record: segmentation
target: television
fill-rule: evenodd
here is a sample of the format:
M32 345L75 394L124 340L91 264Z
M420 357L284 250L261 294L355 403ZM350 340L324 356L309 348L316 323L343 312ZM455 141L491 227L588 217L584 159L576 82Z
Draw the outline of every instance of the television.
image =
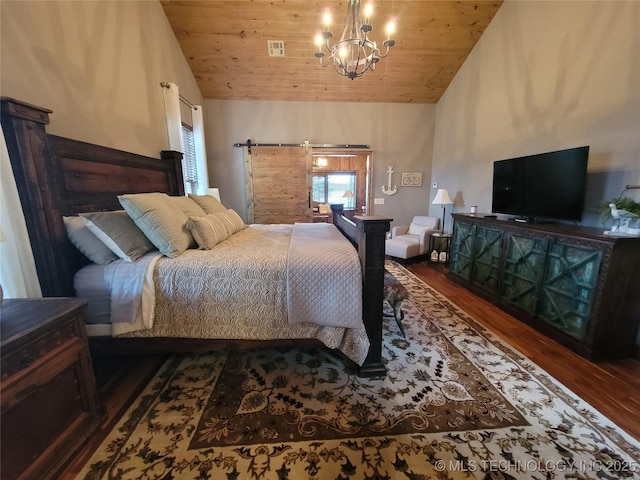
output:
M583 213L586 185L589 146L568 149L497 161L494 162L492 212L516 216L516 220L532 222L555 220L580 221Z

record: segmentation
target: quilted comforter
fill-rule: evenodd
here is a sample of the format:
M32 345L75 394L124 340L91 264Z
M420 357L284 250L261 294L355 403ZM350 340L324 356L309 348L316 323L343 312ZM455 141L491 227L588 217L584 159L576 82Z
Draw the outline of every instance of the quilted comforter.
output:
M155 295L152 327L132 332L125 336L203 338L264 340L281 339L316 338L330 348L339 349L358 364L362 364L368 351L369 343L362 320L360 264L355 250L333 225L326 224L292 225L253 225L233 235L209 251L189 250L175 259L161 258L155 262L153 277Z

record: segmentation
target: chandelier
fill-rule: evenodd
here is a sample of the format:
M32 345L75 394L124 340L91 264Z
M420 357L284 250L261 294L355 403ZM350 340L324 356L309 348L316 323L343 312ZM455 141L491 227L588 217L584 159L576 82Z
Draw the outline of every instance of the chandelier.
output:
M353 80L369 70L374 70L377 62L388 55L391 47L395 46L395 41L390 38L396 28L392 19L386 26L387 39L382 43L386 48L385 54L381 54L375 42L367 37L372 30L369 20L373 7L372 3L368 2L364 10L365 23L361 23L359 10L360 0L347 0L347 17L345 27L340 40L331 45L330 41L334 35L328 30L331 22L331 16L329 12L325 12L323 19L325 30L317 35L316 42L319 50L315 54L323 68L332 63L337 73ZM329 53L327 64L323 63L323 58ZM323 51L324 45L328 52Z

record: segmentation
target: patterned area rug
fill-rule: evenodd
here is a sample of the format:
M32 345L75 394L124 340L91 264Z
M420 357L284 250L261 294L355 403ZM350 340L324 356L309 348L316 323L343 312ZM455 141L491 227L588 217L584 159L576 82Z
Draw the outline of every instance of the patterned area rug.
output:
M387 268L407 289L411 296L403 303L405 339L392 317L385 324L383 351L388 374L384 379L362 379L351 366L328 350L292 348L217 352L201 355L171 357L84 468L78 479L271 479L286 480L425 479L490 478L555 479L640 478L640 444L557 383L554 379L478 325L473 319L397 263L387 261Z

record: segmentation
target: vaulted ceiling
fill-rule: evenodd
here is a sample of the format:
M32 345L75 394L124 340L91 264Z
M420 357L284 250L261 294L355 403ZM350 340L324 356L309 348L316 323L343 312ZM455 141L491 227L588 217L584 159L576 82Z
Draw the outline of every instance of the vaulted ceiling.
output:
M333 14L333 35L339 38L343 30L347 9L347 1L274 0L214 1L205 0L187 1L160 0L164 10L205 99L233 99L335 102L427 103L437 102L502 4L502 0L451 1L409 0L376 0L371 18L373 29L371 36L379 45L384 41L385 25L390 17L396 18L395 44L388 57L381 59L374 71L352 80L337 74L331 66L322 69L314 55L317 49L313 39L322 28L322 16L327 7ZM285 57L269 57L267 40L283 41Z

